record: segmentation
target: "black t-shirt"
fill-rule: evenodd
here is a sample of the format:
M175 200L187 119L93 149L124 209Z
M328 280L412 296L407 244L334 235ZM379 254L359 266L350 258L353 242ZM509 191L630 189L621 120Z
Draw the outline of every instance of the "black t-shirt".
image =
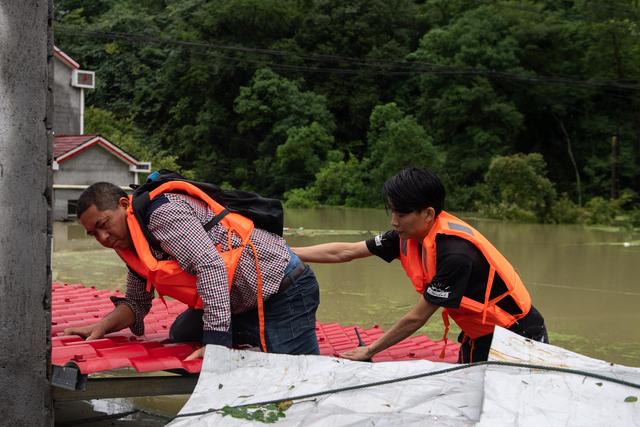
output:
M482 303L484 299L489 271L489 264L480 251L470 242L459 237L439 234L436 238L436 273L431 282L427 284L423 293L425 299L435 305L448 308L458 308L463 296L467 297ZM366 241L369 251L388 262L400 257L400 238L396 231L388 231ZM513 315L522 313L512 297L508 296L497 302L498 306ZM496 274L489 299L494 298L505 292L507 288L501 278Z

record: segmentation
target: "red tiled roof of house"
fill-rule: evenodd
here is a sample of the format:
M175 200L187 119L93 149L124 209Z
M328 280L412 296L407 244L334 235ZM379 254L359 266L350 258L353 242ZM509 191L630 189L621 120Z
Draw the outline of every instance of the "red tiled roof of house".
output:
M65 161L81 153L95 145L99 145L112 154L130 165L136 165L140 162L131 155L106 139L97 134L88 134L86 135L56 135L53 142L54 150L54 160L61 162Z
M56 158L71 150L96 137L98 135L92 134L86 135L58 135L54 136L53 144L54 152L54 158Z
M200 372L202 360L183 361L197 347L197 343L167 343L169 329L176 316L186 309L186 305L174 300L167 300L166 305L158 298L154 299L151 310L145 319L145 337L134 337L128 329L110 334L99 340L87 341L78 336L64 336L64 328L92 324L114 309L109 296L124 296L118 291L98 290L78 284L67 285L53 282L52 295L52 364L61 366L70 361L74 362L83 374L95 373L129 366L139 372L147 372L174 369L182 369L191 373ZM426 336L413 336L375 355L373 362L423 359L456 363L459 346L456 342L449 341L446 346L444 359L438 358L445 344L441 341L433 341ZM353 326L342 326L336 323L317 323L316 329L321 355L334 356L358 346L358 340ZM376 325L368 329L357 328L362 339L367 345L385 333Z

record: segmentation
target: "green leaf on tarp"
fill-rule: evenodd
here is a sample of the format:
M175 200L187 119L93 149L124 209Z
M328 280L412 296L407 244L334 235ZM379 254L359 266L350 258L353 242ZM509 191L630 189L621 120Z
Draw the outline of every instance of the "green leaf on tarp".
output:
M638 401L638 397L636 396L628 396L624 401L629 403L636 402Z
M221 410L217 411L224 416L228 415L232 417L265 423L275 423L280 418L285 417L284 411L286 411L293 403L291 400L279 402L278 404L256 405L252 405L236 407L225 406Z
M223 414L224 415L229 415L235 418L240 418L249 419L248 416L248 411L246 407L230 407L226 406L222 408Z
M265 411L261 409L258 409L252 413L252 418L257 421L261 421L264 422L265 418Z
M284 416L284 414L280 415L282 414L274 412L269 412L266 416L264 422L267 423L274 423L278 420L280 416Z

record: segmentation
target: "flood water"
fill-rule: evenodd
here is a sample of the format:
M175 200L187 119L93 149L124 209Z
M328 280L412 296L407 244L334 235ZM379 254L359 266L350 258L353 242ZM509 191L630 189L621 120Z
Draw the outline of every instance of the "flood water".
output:
M524 224L486 220L460 215L485 235L517 268L531 295L534 304L544 316L552 343L589 356L631 366L640 366L640 261L640 234L575 226ZM357 324L366 327L377 324L386 329L414 305L418 297L397 261L389 264L374 256L344 264L313 264L320 284L321 300L317 318L323 322L338 322L344 325ZM85 233L78 223L54 223L53 278L58 282L91 284L99 288L124 290L126 268L113 251L103 248ZM364 240L388 228L389 219L385 210L365 209L323 208L287 210L285 215L286 239L292 247L336 241L353 241ZM112 399L110 404L127 409L135 408L166 416L174 416L188 398L167 396L154 398ZM418 333L426 334L435 339L441 338L443 324L437 313ZM151 418L148 425L164 425L166 418ZM145 421L139 416L127 422L135 425ZM449 337L455 337L457 332L453 327Z
M517 268L531 295L534 305L544 314L552 343L587 355L626 365L640 366L640 237L639 233L588 228L579 226L524 224L487 220L460 215L481 231ZM418 297L397 261L388 264L375 256L345 264L313 264L320 283L321 297L318 319L324 322L338 322L344 325L358 324L366 328L376 323L386 329L412 306ZM103 288L124 290L126 268L113 252L102 247L86 235L78 223L56 223L54 227L54 280L69 283L82 283ZM365 239L387 229L389 220L385 210L367 209L320 208L316 209L289 209L285 214L286 238L291 246L301 246L334 241L356 241ZM421 331L438 340L442 333L440 317L437 313Z

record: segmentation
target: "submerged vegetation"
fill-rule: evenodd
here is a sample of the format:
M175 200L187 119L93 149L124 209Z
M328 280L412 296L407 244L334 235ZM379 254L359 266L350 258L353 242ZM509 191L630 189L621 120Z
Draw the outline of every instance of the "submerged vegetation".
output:
M89 3L78 0L56 1L56 44L84 66L97 72L97 90L88 92L87 131L100 133L156 166L179 169L193 177L284 198L289 206L339 205L346 206L379 206L381 182L406 165L430 167L442 176L448 189L448 210L477 210L489 216L527 221L640 225L638 201L640 190L640 6L637 0L532 0L524 1L472 0L350 0L99 0Z

